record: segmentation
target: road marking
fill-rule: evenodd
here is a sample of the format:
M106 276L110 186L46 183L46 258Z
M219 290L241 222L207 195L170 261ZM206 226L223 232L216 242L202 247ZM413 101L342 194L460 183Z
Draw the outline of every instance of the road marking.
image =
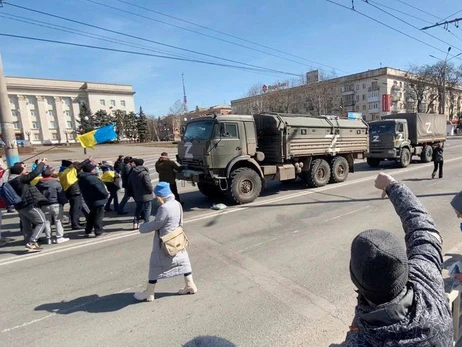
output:
M377 177L377 172L373 172L375 174L358 179L337 184L328 185L324 187L311 189L309 190L274 198L247 204L243 206L233 207L226 210L216 211L192 218L184 221L185 224L193 223L214 217L243 211L251 208L291 199L297 198L333 189L357 184L372 180ZM33 254L13 257L8 258L0 261L0 266L3 266L24 261L46 256L52 255L63 252L108 242L132 236L139 235L139 233L130 231L113 236L107 236L99 240L90 240L87 242L82 242L76 245L71 245L57 249ZM385 171L390 172L395 176L405 173L419 170L423 168L433 166L433 163L428 163L426 164L416 165L413 167L404 168L396 170L390 169ZM462 157L457 157L444 161L447 163L453 162L462 159Z
M337 216L329 219L326 219L325 222L332 221L348 215L359 212L360 211L364 210L369 208L369 206L366 206L361 208L342 214Z

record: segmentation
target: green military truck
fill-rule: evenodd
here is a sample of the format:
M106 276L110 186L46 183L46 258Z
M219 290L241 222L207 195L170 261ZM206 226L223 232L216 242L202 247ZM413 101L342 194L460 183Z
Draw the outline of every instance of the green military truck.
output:
M248 115L231 115L209 116L195 119L188 122L182 140L178 145L178 161L184 168L177 178L196 182L200 191L208 197L217 197L225 194L238 205L254 201L260 194L267 180L292 181L300 177L311 187L320 187L329 183L342 182L347 178L349 172L354 172L354 158L364 158L368 150L368 125L361 120L347 120L332 116L313 117L305 115L265 113L252 116Z
M369 122L369 152L367 155L367 163L372 167L378 167L382 161L386 160L398 162L401 167L407 167L411 162L412 156L419 156L422 163L431 162L433 153L433 144L446 141L446 116L442 115L421 113L405 113L384 116L378 121Z

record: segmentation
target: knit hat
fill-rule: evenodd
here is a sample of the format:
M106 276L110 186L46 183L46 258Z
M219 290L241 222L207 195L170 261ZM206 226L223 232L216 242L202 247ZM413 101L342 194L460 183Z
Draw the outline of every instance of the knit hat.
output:
M381 230L368 230L361 233L353 240L351 248L350 273L352 281L360 293L370 301L377 305L390 301L400 294L408 281L409 270L406 252L397 239L389 232Z
M458 213L462 214L462 191L461 191L452 199L451 204L451 205Z
M168 196L172 194L169 183L165 182L159 182L156 186L154 190L154 194L158 197L164 197Z
M89 173L95 169L95 166L93 164L89 163L85 164L82 168L82 171L85 172Z
M62 160L62 166L67 167L73 164L71 160Z
M136 166L142 166L144 164L144 160L142 159L134 158L133 161Z
M45 169L42 173L42 177L51 177L54 171L54 169L52 168L49 168Z

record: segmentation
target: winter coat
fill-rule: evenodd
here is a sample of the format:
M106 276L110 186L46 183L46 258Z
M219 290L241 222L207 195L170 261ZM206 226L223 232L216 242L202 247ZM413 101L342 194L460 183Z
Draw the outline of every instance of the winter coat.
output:
M181 205L175 199L174 194L165 198L165 203L160 206L157 212L155 220L140 225L140 232L145 233L155 231L149 269L149 280L154 280L182 275L192 272L189 256L186 250L181 251L174 256L170 256L162 249L160 237L164 236L173 231L179 226L183 226L183 221L181 221L182 209Z
M452 199L451 204L451 205L454 209L456 211L461 214L462 214L462 191L455 195L456 196Z
M119 173L120 175L123 166L124 164L123 160L119 160L118 158L114 164L114 168L115 172Z
M101 180L102 180L110 192L117 192L120 188L120 180L121 180L120 176L112 167L108 166L103 166L101 167L102 173Z
M108 198L108 193L104 184L95 174L85 172L81 172L78 177L79 183L83 198L90 209L92 208L104 206L107 202Z
M9 173L8 181L20 198L21 197L22 201L14 206L16 210L18 210L33 206L36 207L45 205L50 204L46 198L39 191L36 186L31 185L31 183L35 178L41 174L45 165L41 163L37 165L35 170L27 174L19 175Z
M122 187L126 189L128 186L128 178L132 168L131 167L130 165L124 163L122 167L121 171Z
M441 147L435 147L433 151L433 160L436 162L442 162L444 161L444 157L443 155L444 149Z
M414 347L448 347L453 345L453 325L441 273L443 264L442 245L441 238L433 220L423 206L411 191L403 183L393 182L387 189L387 193L401 220L405 234L405 238L409 263L409 278L407 286L401 294L391 302L376 306L372 306L360 297L355 312L355 316L351 330L347 335L345 346L352 347L368 347L391 346Z
M153 188L150 177L148 169L143 166L137 166L132 169L129 178L129 185L134 198L135 202L148 202L153 200Z
M162 157L156 162L155 166L157 173L158 171L159 177L159 181L167 182L172 184L175 183L176 178L176 174L174 173L181 171L181 168L173 161L167 158Z
M43 178L38 182L36 186L39 191L44 195L51 204L57 204L64 205L68 202L65 195L64 191L59 181L51 177L46 177L48 178Z

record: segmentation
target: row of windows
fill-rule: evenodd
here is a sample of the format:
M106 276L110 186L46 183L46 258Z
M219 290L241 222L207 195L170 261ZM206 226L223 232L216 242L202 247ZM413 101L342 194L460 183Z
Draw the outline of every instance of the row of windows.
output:
M348 85L344 87L344 91L352 91L356 90L356 91L360 90L360 84L355 84L357 85ZM373 81L372 83L371 81L371 88L376 89L374 88L378 88L378 83L377 81ZM403 88L403 82L394 81L393 83L395 86L399 85L399 87ZM366 89L367 87L367 83L363 83L362 85L362 89Z
M37 121L33 121L31 122L32 126L32 129L40 129L40 123ZM49 124L49 128L52 129L57 129L56 122L54 121L50 121ZM66 124L66 128L68 129L72 129L73 127L73 125L71 121L67 121ZM20 129L20 124L17 120L16 122L13 122L13 124L15 129Z
M54 110L48 110L47 112L49 116L54 118L55 117L55 113ZM67 111L63 111L63 113L66 117L71 118L71 114L69 110L65 110ZM18 115L18 111L14 110L11 110L11 113L13 117L17 117ZM34 110L29 110L30 112L30 116L35 118L36 116L36 111Z
M106 100L104 99L100 99L100 105L102 106L106 106ZM110 105L111 107L115 107L116 105L116 101L114 100L110 100ZM126 104L125 100L121 100L120 102L120 106L125 108Z

